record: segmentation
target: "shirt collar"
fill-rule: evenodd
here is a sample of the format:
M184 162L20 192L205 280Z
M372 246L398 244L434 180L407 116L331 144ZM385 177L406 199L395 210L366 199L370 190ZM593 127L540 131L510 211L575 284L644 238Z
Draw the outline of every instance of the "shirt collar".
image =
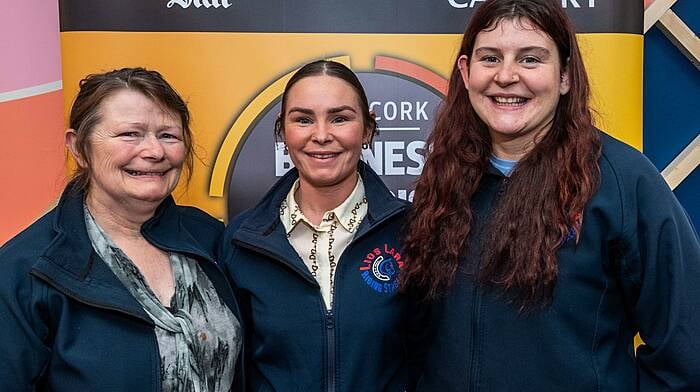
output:
M365 195L365 190L362 178L358 175L355 187L349 196L338 206L332 210L324 212L324 217L321 223L318 227L321 228L333 221L336 220L349 232L354 232L367 211L367 201ZM299 178L294 183L280 207L280 218L288 235L293 230L299 222L304 222L312 228L316 228L303 214L296 201L294 195L299 186Z

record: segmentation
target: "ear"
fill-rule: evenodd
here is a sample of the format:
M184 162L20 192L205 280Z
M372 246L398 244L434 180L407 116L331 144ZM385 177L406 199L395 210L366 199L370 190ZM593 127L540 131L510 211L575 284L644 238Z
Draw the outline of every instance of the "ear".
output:
M274 127L275 139L279 138L280 140L284 142L283 121L281 113L279 113L276 118L274 123Z
M569 92L570 88L570 75L568 67L566 67L562 70L560 78L560 95L565 95Z
M363 135L362 142L364 143L371 144L372 141L375 135L378 131L377 129L376 114L373 112L371 110L369 114L373 121L370 122L366 128L364 133Z
M457 65L459 69L464 85L467 90L469 89L469 58L465 55L461 55L457 60Z
M74 129L68 128L65 133L65 145L67 149L70 153L72 157L78 165L82 168L86 167L86 163L84 158L79 151L77 147L77 143L78 135Z

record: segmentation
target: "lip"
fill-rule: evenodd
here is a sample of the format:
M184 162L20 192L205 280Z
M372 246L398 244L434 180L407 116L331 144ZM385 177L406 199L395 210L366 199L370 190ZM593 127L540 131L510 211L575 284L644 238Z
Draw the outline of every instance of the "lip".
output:
M161 170L144 170L146 171L129 169L126 168L122 170L127 173L130 177L137 178L144 178L163 177L171 169Z
M335 158L340 155L340 152L322 151L311 151L309 152L305 152L306 155L314 159L319 160L327 160Z
M522 108L528 104L531 98L522 95L512 94L486 94L486 96L491 103L498 108L504 110L518 110Z

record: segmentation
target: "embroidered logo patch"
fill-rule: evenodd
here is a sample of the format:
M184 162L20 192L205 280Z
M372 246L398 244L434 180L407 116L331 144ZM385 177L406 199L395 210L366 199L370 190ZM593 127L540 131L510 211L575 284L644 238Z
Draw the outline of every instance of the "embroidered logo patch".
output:
M401 259L400 253L393 247L385 243L383 246L372 249L365 257L359 269L363 281L372 289L380 293L394 293L398 288L398 279L399 270L403 267L404 263Z

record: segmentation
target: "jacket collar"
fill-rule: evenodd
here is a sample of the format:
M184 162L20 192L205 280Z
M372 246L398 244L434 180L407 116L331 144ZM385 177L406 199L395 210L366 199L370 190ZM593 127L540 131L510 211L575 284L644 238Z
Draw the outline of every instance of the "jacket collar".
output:
M150 319L140 306L109 268L94 251L88 236L83 214L84 193L75 189L73 184L69 184L64 191L56 208L53 221L54 239L32 268L32 274L42 279L64 294L80 302L104 309L117 310L151 323Z
M247 219L242 223L239 229L257 233L267 237L281 222L279 215L279 209L282 202L286 197L294 183L299 177L297 169L293 168L279 180L250 212ZM396 198L391 194L377 174L364 162L359 162L358 169L363 182L368 203L368 210L366 218L361 225L357 235L369 229L375 224L405 209L408 204Z
M72 183L66 187L56 208L52 224L56 235L51 243L33 267L32 273L46 281L60 291L77 300L94 306L121 311L152 323L150 319L138 303L99 256L94 251L88 235L84 219L83 204L85 193L77 190ZM173 197L168 197L158 207L153 217L143 224L141 231L146 239L161 249L195 255L211 261L213 255L197 246L198 242L194 238L180 223Z
M298 177L298 170L293 168L275 184L257 205L250 211L232 235L231 240L265 253L286 264L307 280L309 284L317 286L318 284L287 239L285 230L280 218L280 205ZM379 223L399 213L407 208L408 203L394 197L389 191L376 173L366 164L361 161L357 167L365 187L365 192L368 202L368 210L356 233L355 238L362 236Z

